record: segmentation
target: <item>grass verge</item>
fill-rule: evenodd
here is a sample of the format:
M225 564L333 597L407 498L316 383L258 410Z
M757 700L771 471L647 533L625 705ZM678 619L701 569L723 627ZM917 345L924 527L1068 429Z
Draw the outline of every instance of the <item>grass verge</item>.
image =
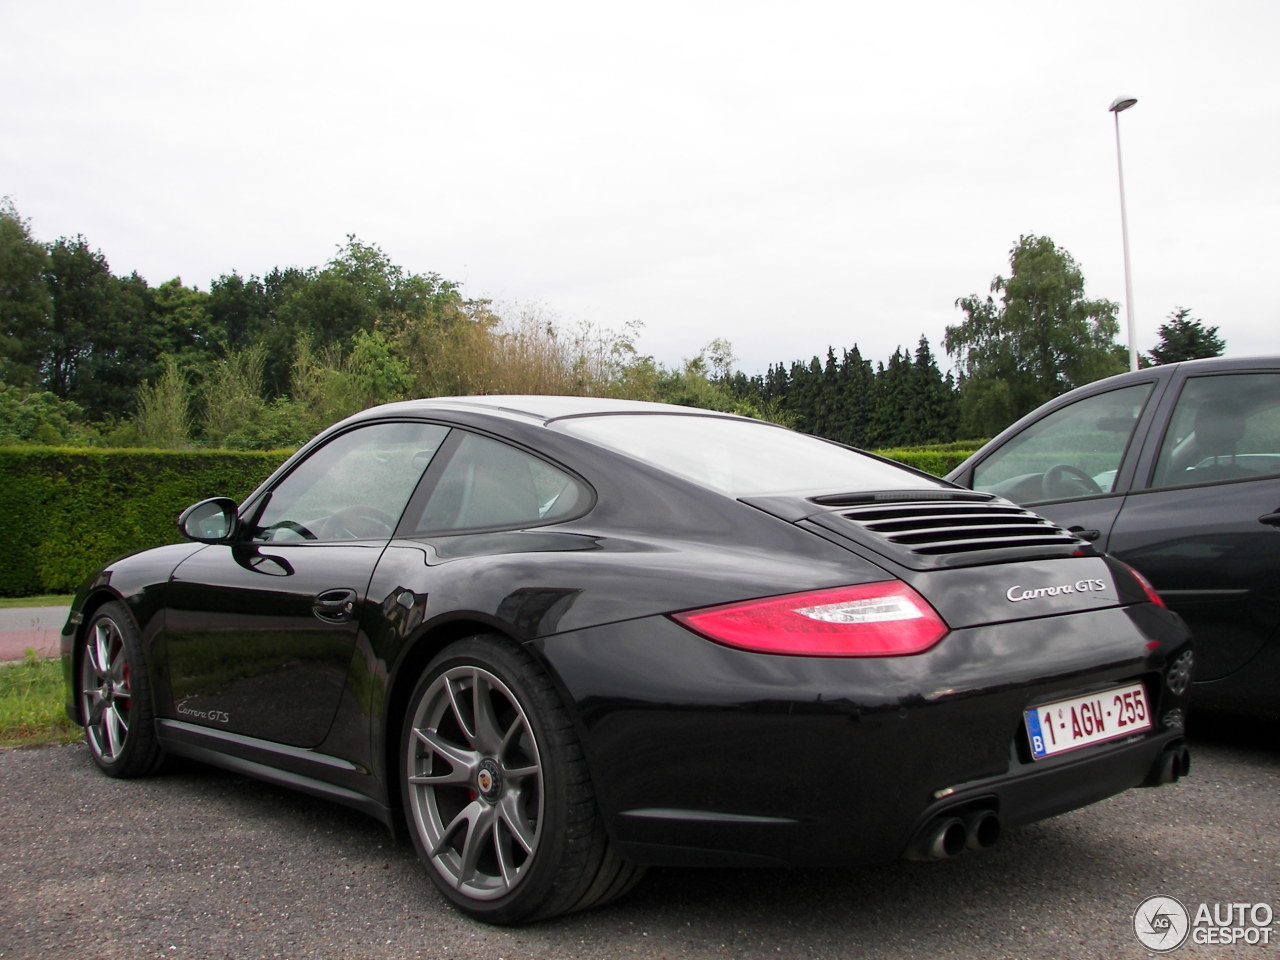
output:
M69 607L73 599L72 595L43 595L32 597L20 598L0 597L0 609L30 607L48 607L56 606Z
M27 650L23 661L0 665L0 747L32 746L70 742L81 738L80 728L69 721L63 706L63 687L60 661L40 658L33 650Z

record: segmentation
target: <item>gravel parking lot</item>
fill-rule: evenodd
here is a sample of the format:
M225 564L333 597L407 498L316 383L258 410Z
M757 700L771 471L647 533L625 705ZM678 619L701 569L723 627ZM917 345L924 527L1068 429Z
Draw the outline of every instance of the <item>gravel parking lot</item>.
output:
M1132 791L1102 804L1008 834L995 850L938 863L902 862L870 868L783 871L653 870L630 897L600 910L525 928L503 929L480 926L447 907L427 881L408 846L396 846L379 825L343 808L197 765L181 764L153 780L113 781L98 774L83 746L0 751L0 792L6 817L0 858L0 958L504 958L853 958L1148 957L1132 930L1133 911L1149 895L1174 896L1194 911L1199 904L1266 903L1280 913L1280 750L1265 741L1242 746L1219 738L1195 742L1193 776L1170 788ZM1280 945L1198 944L1189 941L1171 956L1280 957Z

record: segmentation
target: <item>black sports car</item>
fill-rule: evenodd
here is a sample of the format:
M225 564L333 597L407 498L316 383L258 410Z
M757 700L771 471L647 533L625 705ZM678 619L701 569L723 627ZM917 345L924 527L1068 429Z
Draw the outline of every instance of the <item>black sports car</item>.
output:
M475 397L407 402L375 408L336 424L300 450L241 505L219 497L192 506L178 520L190 542L148 550L109 564L79 591L61 641L70 715L84 725L93 758L112 777L150 773L167 753L198 759L349 804L409 833L439 890L466 913L501 924L550 916L604 902L630 889L646 865L807 865L944 857L994 844L1002 828L1065 812L1133 786L1175 781L1189 766L1182 728L1193 652L1185 626L1131 569L1027 510L854 450L758 421L668 405L564 397Z

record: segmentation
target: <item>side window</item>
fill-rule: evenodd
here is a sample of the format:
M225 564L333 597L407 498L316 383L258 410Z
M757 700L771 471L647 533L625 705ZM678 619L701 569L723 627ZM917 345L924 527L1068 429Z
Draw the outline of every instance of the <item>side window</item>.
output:
M1153 383L1142 383L1086 398L1052 413L1023 430L975 468L973 488L1003 495L1020 502L1084 496L1113 490L1120 465Z
M513 529L552 522L572 515L587 504L590 494L578 480L547 463L507 444L467 432L443 469L414 527L416 533L485 529Z
M310 454L275 487L257 521L253 537L259 541L308 540L335 541L389 538L422 474L449 431L446 427L421 423L399 422L375 424L344 432Z
M1194 484L1280 474L1280 373L1257 373L1196 377L1188 379L1179 396L1158 454L1152 486L1158 487Z

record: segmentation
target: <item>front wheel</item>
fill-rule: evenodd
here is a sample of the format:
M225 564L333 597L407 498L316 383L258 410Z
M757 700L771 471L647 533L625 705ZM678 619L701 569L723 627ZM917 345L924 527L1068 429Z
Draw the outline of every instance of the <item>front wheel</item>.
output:
M475 636L448 647L428 666L412 695L402 731L402 792L410 833L433 882L455 905L473 917L495 923L516 923L584 909L621 895L637 882L643 870L619 858L605 834L578 739L566 711L546 674L529 655L500 636Z
M79 660L79 708L86 741L99 768L109 776L125 778L144 775L155 771L164 757L156 740L147 669L136 628L129 613L120 603L112 602L104 605L95 612L83 636Z

